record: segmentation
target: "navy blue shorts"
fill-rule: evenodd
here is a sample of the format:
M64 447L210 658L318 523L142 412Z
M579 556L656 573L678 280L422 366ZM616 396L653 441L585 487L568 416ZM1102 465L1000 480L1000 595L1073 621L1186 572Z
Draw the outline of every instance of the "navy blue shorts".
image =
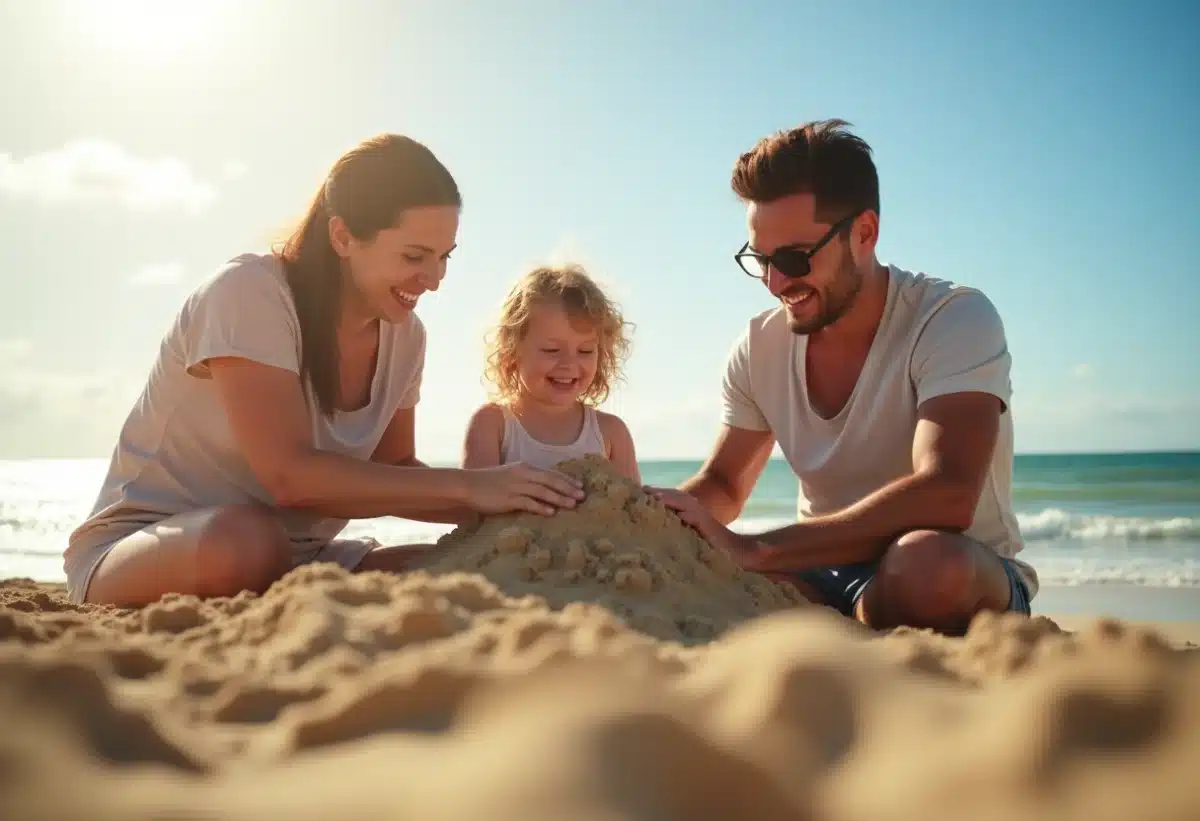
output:
M847 616L853 618L856 606L867 585L877 572L881 560L819 568L792 574L796 579L813 587L822 597L825 603ZM1005 557L1000 557L1009 580L1010 596L1008 611L1031 615L1029 590L1015 563Z

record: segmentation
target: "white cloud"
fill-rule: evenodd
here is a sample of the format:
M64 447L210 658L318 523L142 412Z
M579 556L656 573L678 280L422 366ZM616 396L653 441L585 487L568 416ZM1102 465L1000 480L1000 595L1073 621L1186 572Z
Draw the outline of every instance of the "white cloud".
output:
M1157 396L1130 394L1096 393L1089 392L1054 396L1043 396L1014 398L1014 405L1024 413L1044 419L1074 420L1082 415L1094 418L1136 418L1151 417L1162 414L1194 414L1200 417L1200 398L1193 396Z
M0 459L47 458L107 455L111 450L126 415L141 387L140 379L128 372L110 369L73 373L50 370L32 361L33 346L26 340L0 340L0 371L4 376L0 383Z
M248 167L244 162L238 161L228 161L222 166L221 175L225 180L236 180L245 176L248 172Z
M71 142L60 148L20 158L0 152L0 192L17 199L30 199L52 204L81 202L117 204L132 211L141 212L175 208L194 214L203 211L216 199L217 190L214 185L199 178L183 160L173 157L139 157L112 143L102 140L86 139Z
M130 284L141 286L152 286L172 284L179 282L183 278L185 270L182 263L176 262L150 264L143 266L130 277Z
M24 339L0 339L0 363L6 363L10 364L26 359L31 352L33 347L31 341Z
M1200 445L1200 396L1165 396L1102 394L1088 392L1050 396L1014 397L1013 408L1017 451L1064 451L1191 449Z
M608 286L605 272L597 254L587 250L578 236L570 232L563 235L550 245L546 252L528 261L532 265L555 265L578 264L585 268L603 286Z
M146 371L135 367L73 371L53 370L28 339L0 337L0 458L105 457L111 452L125 417L141 389ZM1200 395L1140 396L1075 390L1037 396L1022 394L1014 398L1014 418L1018 451L1145 449L1185 449L1200 446ZM670 385L633 390L621 384L604 408L622 417L630 427L641 459L701 459L713 447L720 425L720 391L695 390L670 393ZM448 367L430 367L417 422L418 454L428 461L457 463L468 416L486 396L477 382Z
M573 234L566 234L559 238L549 249L542 259L538 260L547 264L558 265L570 263L586 264L586 255L578 238Z
M621 417L630 429L640 459L682 459L699 458L708 453L716 439L720 424L720 395L698 395L674 398L667 396L634 396L631 391L617 390L605 409Z
M565 233L551 244L546 252L529 260L529 265L555 265L576 264L582 266L611 299L623 306L632 300L633 294L629 283L623 281L616 270L608 269L600 255L586 248L582 240L574 233Z

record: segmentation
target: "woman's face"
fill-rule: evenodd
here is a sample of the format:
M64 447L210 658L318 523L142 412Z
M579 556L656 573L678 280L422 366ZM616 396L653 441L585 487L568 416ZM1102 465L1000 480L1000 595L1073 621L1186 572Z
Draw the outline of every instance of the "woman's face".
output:
M330 238L348 274L357 306L366 316L394 323L405 321L425 291L436 291L445 275L448 258L456 246L456 236L459 223L459 209L454 206L428 206L409 209L401 213L392 226L378 232L372 240L362 241L354 237L339 218L332 218L330 225Z

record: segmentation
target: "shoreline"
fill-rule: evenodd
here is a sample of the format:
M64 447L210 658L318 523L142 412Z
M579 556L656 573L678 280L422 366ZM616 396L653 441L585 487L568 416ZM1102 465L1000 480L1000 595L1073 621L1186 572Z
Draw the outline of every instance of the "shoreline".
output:
M1075 586L1043 586L1032 601L1032 614L1073 619L1114 618L1127 621L1145 623L1151 622L1178 625L1194 624L1200 628L1200 587L1155 587L1122 583L1088 583Z

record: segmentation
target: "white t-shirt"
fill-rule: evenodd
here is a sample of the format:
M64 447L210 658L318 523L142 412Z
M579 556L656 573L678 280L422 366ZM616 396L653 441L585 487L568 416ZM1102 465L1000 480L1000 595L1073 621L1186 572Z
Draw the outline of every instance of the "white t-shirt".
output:
M809 403L806 388L806 336L790 332L782 305L754 317L729 354L723 384L723 422L737 428L771 431L799 481L798 516L821 516L848 507L883 486L912 472L912 446L919 404L933 397L962 391L989 392L1002 400L1005 407L991 464L968 535L1011 560L1024 546L1012 507L1013 429L1011 410L1010 355L1001 318L989 299L977 290L890 266L885 311L852 396L835 418L823 419ZM1039 584L1035 570L1018 559L1017 566L1034 595Z
M281 262L272 255L244 254L232 260L189 296L162 342L145 387L124 423L99 495L87 520L72 533L63 559L68 574L84 571L89 552L167 516L204 507L255 502L273 504L238 448L205 361L214 357L237 356L299 373L301 352L300 326ZM396 411L417 405L425 357L426 331L416 315L399 324L381 323L378 358L367 406L325 418L312 400L309 411L316 448L369 460ZM280 517L297 549L318 546L332 539L348 521L295 510L282 510Z

